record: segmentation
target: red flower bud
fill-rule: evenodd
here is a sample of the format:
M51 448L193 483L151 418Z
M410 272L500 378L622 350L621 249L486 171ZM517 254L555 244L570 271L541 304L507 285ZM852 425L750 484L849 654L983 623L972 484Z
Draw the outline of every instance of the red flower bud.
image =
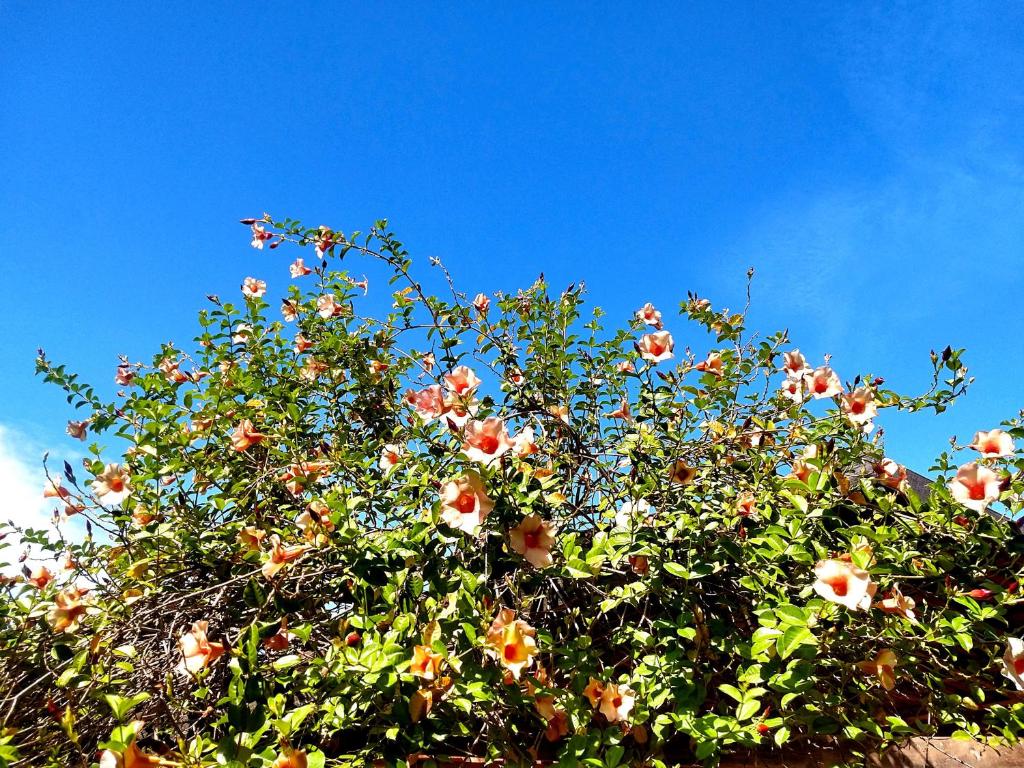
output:
M348 634L345 639L346 644L351 647L357 645L361 639L361 635L357 632L353 631Z
M759 734L767 734L770 730L768 726L762 722L757 725L757 730Z
M993 591L982 588L978 588L968 592L967 595L977 600L987 600L993 595Z

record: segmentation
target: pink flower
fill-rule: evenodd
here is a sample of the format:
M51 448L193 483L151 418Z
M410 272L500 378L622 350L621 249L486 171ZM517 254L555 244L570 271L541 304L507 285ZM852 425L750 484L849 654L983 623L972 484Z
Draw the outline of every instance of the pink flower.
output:
M446 410L441 386L435 384L418 391L408 390L405 395L405 402L413 407L419 417L425 422L430 422L444 414Z
M515 528L511 529L509 533L511 548L534 566L538 568L550 567L554 562L550 551L555 542L554 527L536 514L532 513L523 519L521 523Z
M478 293L473 301L473 305L480 315L487 315L491 301L484 293Z
M246 277L241 286L241 291L246 298L260 298L266 293L266 283L262 280L251 277Z
M449 526L475 536L479 531L483 521L494 508L494 502L487 494L482 480L477 473L467 473L445 484L442 489L440 518Z
M81 421L68 421L66 429L66 433L71 437L84 441L86 439L87 435L89 419Z
M318 297L317 302L317 309L318 313L322 318L327 319L342 315L344 311L344 307L336 302L334 295L330 294L325 294Z
M851 423L862 428L866 431L870 431L872 421L877 414L877 409L872 391L866 387L858 387L851 393L841 395L841 409Z
M105 504L118 505L131 493L128 473L121 465L114 463L108 463L101 474L92 481L92 489L96 496L101 498Z
M662 313L655 308L652 303L648 302L641 309L637 310L635 314L637 319L641 322L659 329L662 327Z
M1013 456L1015 449L1013 439L1009 434L1000 429L994 429L990 431L978 431L969 447L977 451L987 458L997 458Z
M283 474L279 478L293 495L299 495L322 475L331 468L331 463L327 461L303 461L289 465Z
M658 363L673 357L673 351L674 342L671 334L667 331L659 331L654 333L644 335L641 339L639 345L642 358L653 363Z
M273 234L266 231L261 223L252 223L251 228L252 236L251 247L262 250L265 241L272 238Z
M514 611L506 608L500 611L488 629L486 636L487 653L498 660L500 664L508 670L517 681L520 677L523 670L531 666L533 658L538 652L535 640L535 629L522 619L516 619Z
M51 571L45 566L36 566L30 573L27 579L28 583L40 590L44 589L52 580L54 577Z
M490 417L482 421L470 420L464 428L465 441L462 447L463 454L472 461L488 465L492 464L511 448L514 444L508 433L503 420L496 417Z
M471 396L479 386L481 382L472 369L463 365L455 368L450 372L444 375L445 382L449 391L462 397L467 397Z
M256 431L252 422L248 419L243 419L238 424L232 434L231 438L232 448L236 451L241 452L245 451L253 445L257 444L263 441L267 436Z
M784 359L783 370L789 378L799 379L812 372L808 365L805 356L797 349L794 350L784 353Z
M815 568L816 580L813 585L815 591L825 599L842 605L851 610L868 610L871 606L872 599L877 587L872 583L869 572L845 561L837 559L827 559L819 562Z
M115 377L115 383L124 386L130 385L135 377L135 373L131 367L127 365L119 365Z
M805 396L804 391L804 384L802 379L796 378L787 378L782 385L780 391L783 397L796 404L803 402Z
M312 269L305 266L303 258L297 258L289 267L290 276L293 278L298 278L312 273Z
M635 367L631 361L621 361L616 364L616 368L618 372L623 374L635 372Z
M829 366L822 366L809 373L804 375L804 383L809 393L816 399L834 397L842 392L842 384L837 374Z
M298 306L294 301L285 299L286 300L282 300L281 311L283 319L287 322L294 322L298 317Z
M318 257L322 257L328 250L334 246L335 242L334 233L326 226L320 224L318 233L314 238L315 252Z
M57 498L66 499L71 495L69 491L62 487L62 482L60 477L55 477L46 481L42 494L43 498Z
M514 447L513 449L516 456L520 458L524 458L540 451L535 442L535 436L532 426L528 426L521 430L513 439Z
M999 475L987 467L971 462L960 467L955 477L947 486L954 499L959 503L978 512L982 512L993 502L999 499L1001 481Z

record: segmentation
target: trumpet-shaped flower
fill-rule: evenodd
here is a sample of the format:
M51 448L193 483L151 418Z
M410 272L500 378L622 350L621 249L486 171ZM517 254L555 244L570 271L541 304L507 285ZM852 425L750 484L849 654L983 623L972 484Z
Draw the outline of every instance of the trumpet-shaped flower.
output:
M799 349L795 349L784 353L783 371L789 379L800 379L806 374L811 373L811 369L807 363L805 356L801 353Z
M289 267L289 273L292 278L297 278L311 274L313 270L305 265L303 258L297 258Z
M261 572L265 578L272 578L289 563L302 557L309 548L305 545L284 546L277 534L270 536L270 550L268 558L261 567Z
M609 683L604 688L601 695L599 710L610 722L627 722L635 703L635 693L626 685L620 685Z
M445 484L441 496L441 519L451 527L475 536L479 531L483 521L494 508L494 502L487 494L481 477L475 473L467 473Z
M884 486L897 490L902 488L907 479L907 469L890 458L885 458L873 466L877 480Z
M405 394L405 400L415 411L421 420L427 423L442 416L447 411L441 386L435 384L418 391L408 390Z
M109 462L101 474L94 479L91 484L93 493L102 500L104 504L118 505L131 493L128 472L119 464Z
M813 585L815 591L825 599L842 605L851 610L867 610L871 607L872 599L877 587L871 580L870 575L867 571L843 560L829 559L818 562L814 571L816 579Z
M635 314L637 319L641 322L659 329L662 327L662 313L654 307L652 303L648 302L641 309L637 310Z
M886 691L891 691L895 686L895 668L898 664L898 657L891 649L884 649L879 652L874 659L856 663L858 667L863 673L876 675L880 683Z
M804 375L804 383L807 390L814 399L820 399L834 397L842 393L842 384L837 374L829 366L822 366Z
M246 277L241 286L241 291L246 298L261 298L265 293L267 287L265 281L257 279L253 277Z
M853 424L862 428L866 431L870 431L872 421L877 414L877 408L872 391L867 387L859 387L850 393L841 395L841 409L848 420Z
M425 680L435 680L439 674L441 661L443 660L443 656L433 651L429 646L422 645L418 645L414 647L413 655L410 666L410 673Z
M252 422L248 419L242 419L235 428L231 436L231 441L232 447L235 451L242 452L266 439L266 435L256 431Z
M87 590L71 586L61 591L54 597L54 605L49 609L46 619L55 633L74 633L78 628L79 624L87 609L85 598Z
M1013 439L1008 433L1000 429L994 429L989 431L977 431L969 447L977 451L987 458L999 458L1013 456L1015 449Z
M720 378L724 375L724 363L719 353L715 352L711 352L704 361L698 362L693 368L698 371L708 373Z
M971 462L960 467L955 477L947 486L954 499L962 505L979 512L984 511L990 503L998 500L1000 493L1001 480L999 475L987 467Z
M220 657L226 650L222 643L210 641L207 636L208 622L204 620L194 622L190 630L181 636L178 643L183 659L178 668L194 674L206 668Z
M523 620L515 618L515 612L510 609L501 609L487 632L486 643L489 654L498 660L501 665L509 671L516 680L520 679L523 670L530 667L534 657L538 652L534 638L536 630Z
M503 420L497 417L489 417L483 420L469 420L464 429L465 441L462 446L462 453L471 460L482 464L489 465L494 463L504 454L511 449L514 445Z
M524 518L520 524L509 532L511 548L534 566L540 568L551 566L553 562L551 548L555 543L554 526L544 520L537 514L533 513Z
M674 343L672 336L668 331L659 331L642 336L639 345L641 357L646 360L655 364L672 358Z

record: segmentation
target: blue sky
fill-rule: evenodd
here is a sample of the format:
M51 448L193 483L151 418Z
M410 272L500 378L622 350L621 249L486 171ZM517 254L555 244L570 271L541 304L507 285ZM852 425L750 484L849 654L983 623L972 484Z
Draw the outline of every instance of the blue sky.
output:
M693 289L720 306L739 306L747 266L756 267L753 323L766 332L783 326L813 360L828 352L843 377L869 371L906 390L926 387L929 349L963 345L977 384L961 405L941 417L882 417L891 454L922 471L950 436L990 427L1024 406L1024 326L1018 305L1024 284L1024 57L1022 5L993 3L564 3L551 5L272 3L138 4L6 1L0 5L0 291L5 319L0 341L0 481L11 487L29 478L42 449L78 451L61 437L68 414L60 394L33 378L36 347L109 388L118 353L145 359L162 340L190 340L205 293L232 295L245 275L261 276L279 291L287 278L284 259L251 250L237 219L265 211L354 230L386 215L416 255L441 255L468 292L516 289L544 271L554 286L585 279L592 299L620 318L647 300L669 309Z

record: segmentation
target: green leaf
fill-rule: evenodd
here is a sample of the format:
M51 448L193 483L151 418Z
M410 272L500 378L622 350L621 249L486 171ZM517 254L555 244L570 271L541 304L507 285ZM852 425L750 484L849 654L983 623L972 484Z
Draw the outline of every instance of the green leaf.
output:
M801 645L808 644L816 644L816 639L811 631L805 627L801 626L789 626L777 640L776 645L777 651L780 657L784 659L790 657Z

